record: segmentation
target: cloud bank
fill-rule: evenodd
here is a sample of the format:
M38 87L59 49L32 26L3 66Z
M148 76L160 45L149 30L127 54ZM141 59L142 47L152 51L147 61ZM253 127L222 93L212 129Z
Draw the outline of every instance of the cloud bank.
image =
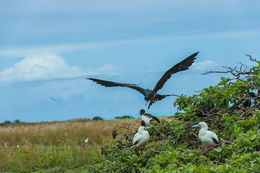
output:
M81 76L86 75L120 75L115 66L108 64L106 64L98 68L94 69L84 69L78 66L70 66L62 57L55 54L43 54L39 55L36 55L24 58L16 63L12 66L1 71L0 72L0 82L28 81L59 78L68 78Z
M216 63L210 60L206 60L208 61L196 62L192 65L192 69L197 70L203 70L214 67L218 67L219 65Z

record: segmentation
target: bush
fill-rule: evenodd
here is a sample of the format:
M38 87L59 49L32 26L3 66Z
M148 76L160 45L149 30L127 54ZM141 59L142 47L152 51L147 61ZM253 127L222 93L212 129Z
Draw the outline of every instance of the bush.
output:
M126 115L124 116L118 116L114 118L116 119L133 119L135 117L127 115Z
M17 119L18 120L14 120L14 123L19 124L17 123L21 123L21 121Z
M91 119L97 121L99 120L103 120L103 118L98 116L96 116Z

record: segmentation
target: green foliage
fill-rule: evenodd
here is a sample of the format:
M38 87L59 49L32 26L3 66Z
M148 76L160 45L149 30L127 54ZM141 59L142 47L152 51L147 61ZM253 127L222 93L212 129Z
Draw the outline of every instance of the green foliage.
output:
M216 124L221 124L220 128L213 129L219 136L221 140L231 139L232 144L224 144L217 149L212 151L206 155L203 155L203 150L200 143L194 133L197 133L197 130L191 128L191 122L182 120L174 120L170 123L163 121L159 124L153 124L149 131L151 139L145 149L138 156L134 151L132 147L119 148L119 143L115 142L106 148L106 156L101 157L98 163L90 168L94 172L256 172L259 168L260 160L259 156L260 152L260 133L259 126L260 116L259 111L255 111L255 116L240 120L238 114L230 116L224 115L216 120Z
M0 127L2 125L9 125L14 123L19 124L17 123L21 123L21 121L17 119L18 120L14 120L12 123L10 120L7 120L2 123L0 123Z
M182 95L175 100L174 105L175 107L176 105L178 110L183 110L187 112L192 111L196 111L202 109L202 107L215 107L218 109L228 109L230 105L231 105L239 101L244 96L250 92L256 92L256 91L260 86L260 63L257 63L259 64L251 69L252 73L251 75L241 79L241 78L238 79L233 82L230 78L222 78L220 82L215 86L210 86L207 88L205 88L197 95L190 96Z
M103 118L98 116L96 116L91 119L97 121L99 120L103 120Z
M21 121L17 119L13 121L15 122L13 123L21 123Z
M123 116L118 116L114 118L116 119L133 119L134 117L133 116L125 115Z
M9 124L13 123L11 121L7 120L3 122L3 125Z

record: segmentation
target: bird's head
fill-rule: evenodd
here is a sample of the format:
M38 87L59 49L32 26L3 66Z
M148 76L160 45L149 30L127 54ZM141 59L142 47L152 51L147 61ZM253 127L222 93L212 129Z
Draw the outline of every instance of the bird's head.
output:
M143 109L140 110L140 115L144 114L145 112L145 110Z
M140 126L138 129L138 133L142 133L144 130L144 126Z
M152 127L150 127L140 126L138 129L138 133L142 133L143 131L148 129Z
M198 127L206 129L208 129L208 125L204 122L201 122L197 124L192 126L193 127Z

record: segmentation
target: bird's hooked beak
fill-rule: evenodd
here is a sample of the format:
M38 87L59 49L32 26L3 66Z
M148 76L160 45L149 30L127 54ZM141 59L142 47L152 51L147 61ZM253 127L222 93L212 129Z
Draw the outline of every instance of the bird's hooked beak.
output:
M144 127L145 130L152 128L150 127Z
M192 126L193 128L196 127L194 128L199 127L200 127L200 124L197 124Z

